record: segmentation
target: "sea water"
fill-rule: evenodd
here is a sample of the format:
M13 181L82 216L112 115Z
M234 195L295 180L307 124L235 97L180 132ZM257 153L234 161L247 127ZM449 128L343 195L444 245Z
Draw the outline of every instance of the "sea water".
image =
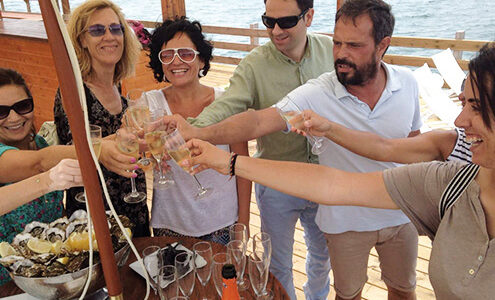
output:
M396 21L394 36L405 36L441 38L454 38L456 31L465 30L465 39L476 40L495 40L495 0L387 0L391 5ZM186 15L191 19L197 20L206 25L247 28L250 24L258 23L259 28L264 29L260 16L264 11L264 0L185 0ZM114 0L122 9L128 19L134 19L152 21L161 21L161 7L160 0ZM314 0L315 15L313 23L309 30L315 32L333 32L336 0ZM387 53L428 56L434 54L438 50L427 50L419 48L409 48L391 47ZM249 43L249 38L220 35L208 35L211 40ZM5 0L6 10L25 11L26 7L22 0ZM242 57L247 53L223 50L214 52L215 54ZM81 4L84 0L70 0L70 5L72 9ZM31 2L33 12L39 12L39 6L37 1ZM470 59L473 53L465 52L463 59ZM263 43L264 39L259 40Z

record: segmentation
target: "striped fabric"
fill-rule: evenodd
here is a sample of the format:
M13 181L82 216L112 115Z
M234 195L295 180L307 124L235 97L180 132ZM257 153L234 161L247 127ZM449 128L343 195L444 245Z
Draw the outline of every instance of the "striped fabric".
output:
M440 219L442 219L446 212L457 200L466 189L478 173L479 169L479 165L469 164L462 167L455 175L449 183L442 194L441 199L439 205L439 211Z
M457 135L457 139L456 144L452 152L446 160L447 161L459 161L464 162L471 163L472 159L472 154L470 150L470 148L471 144L466 141L466 136L464 131L465 130L460 128L456 128Z

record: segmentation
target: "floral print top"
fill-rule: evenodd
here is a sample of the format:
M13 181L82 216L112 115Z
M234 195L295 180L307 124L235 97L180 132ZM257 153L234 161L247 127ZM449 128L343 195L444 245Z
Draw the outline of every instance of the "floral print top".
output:
M117 213L128 217L135 225L133 232L133 237L150 236L148 207L146 201L135 204L129 204L123 201L124 195L131 193L131 186L130 179L121 176L108 170L100 164L106 183L107 188L113 205ZM122 106L122 111L115 115L111 114L98 100L88 87L84 85L85 92L88 110L89 123L101 127L103 137L113 134L121 127L121 119L127 107L127 100L121 96ZM67 117L62 105L60 91L58 90L55 98L54 107L54 121L57 129L57 133L61 144L72 144L72 135ZM66 205L67 215L69 216L76 210L81 209L85 209L85 205L75 200L76 194L83 191L82 187L76 188L72 188L67 191ZM137 170L138 176L136 179L136 186L138 191L146 192L146 182L144 174L141 170ZM104 200L106 209L109 209L105 200Z
M49 223L61 217L63 213L63 193L60 191L56 191L44 195L30 202L25 204L6 214L0 216L0 241L5 241L11 243L16 235L24 230L25 226L33 221L37 221L45 223ZM7 271L3 266L0 266L0 286L11 280ZM36 135L34 139L39 150L40 149L49 146L41 136ZM0 157L5 151L9 150L18 149L0 143ZM0 184L0 186L4 186L6 184Z

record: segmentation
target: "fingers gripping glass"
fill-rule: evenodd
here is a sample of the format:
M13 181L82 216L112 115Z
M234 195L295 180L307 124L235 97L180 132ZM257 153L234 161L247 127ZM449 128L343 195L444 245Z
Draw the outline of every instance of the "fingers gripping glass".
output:
M158 55L159 59L162 64L167 64L165 65L172 63L176 55L182 62L186 63L190 63L194 61L196 57L200 52L195 50L191 48L168 48L160 51Z
M267 16L266 13L261 16L262 20L263 23L266 27L271 29L275 27L275 24L279 24L277 25L282 29L288 29L293 27L296 26L300 19L304 17L304 15L308 12L309 8L298 14L300 15L288 16L279 18L275 18Z
M106 31L107 26L100 24L96 24L89 26L87 30L90 35L94 37L99 37L104 35ZM124 27L120 24L110 24L108 27L109 30L112 35L116 35L120 36L123 35Z
M19 101L10 106L2 105L0 105L0 119L4 119L8 117L10 113L11 110L14 110L17 114L22 115L27 114L32 112L34 108L33 99L31 98L27 98Z
M312 145L312 149L311 150L314 155L318 155L324 152L326 148L326 145L321 137L316 137L312 135L305 129L303 124L304 120L304 116L302 114L302 110L292 101L286 97L277 103L276 108L280 115L287 123L296 128L302 130L306 131L306 136L309 141Z

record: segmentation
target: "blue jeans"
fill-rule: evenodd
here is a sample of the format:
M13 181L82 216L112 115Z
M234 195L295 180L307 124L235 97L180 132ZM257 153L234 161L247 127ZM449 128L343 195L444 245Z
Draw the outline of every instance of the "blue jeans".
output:
M271 235L272 251L270 270L281 283L292 300L296 300L292 270L293 265L292 260L295 226L299 218L304 229L304 236L307 248L306 269L308 280L303 286L306 300L326 299L329 292L330 284L329 273L331 269L329 256L325 237L316 224L315 219L318 205L309 201L282 193L262 185L256 184L255 187L257 203L260 211L261 219L261 230Z

